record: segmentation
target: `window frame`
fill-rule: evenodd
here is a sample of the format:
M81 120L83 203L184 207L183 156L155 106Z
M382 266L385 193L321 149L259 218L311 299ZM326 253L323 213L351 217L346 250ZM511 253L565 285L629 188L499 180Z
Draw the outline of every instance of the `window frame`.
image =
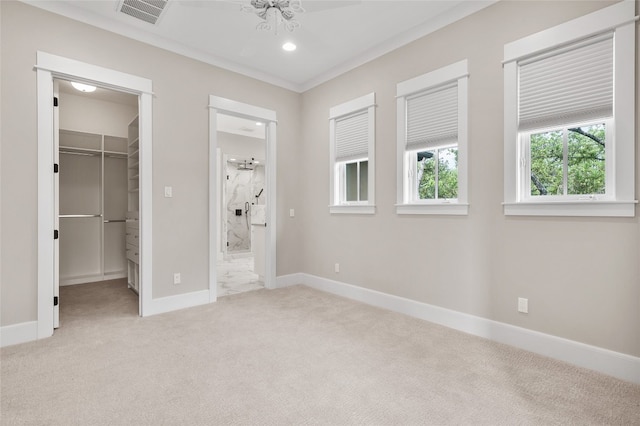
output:
M630 1L624 1L619 3L504 45L504 199L503 206L505 215L554 216L588 216L635 217L635 96L635 3ZM532 134L531 130L518 132L518 62L522 60L606 33L613 33L614 62L613 66L614 78L614 118L600 120L607 123L607 136L611 135L606 148L607 163L606 174L607 195L599 197L561 196L543 199L531 196L524 191L526 177L523 172L522 139L524 134ZM572 122L557 125L556 129L571 127ZM588 122L601 121L596 119Z
M375 214L375 208L375 91L363 96L330 108L329 120L330 146L330 200L329 209L330 213L365 214ZM336 161L336 121L364 111L367 113L368 148L366 157L341 161ZM346 201L346 163L361 162L366 160L368 162L367 179L367 200L361 201Z
M406 214L435 215L468 215L468 188L467 168L468 158L468 63L466 59L397 84L397 196L396 213L402 215ZM456 84L458 96L457 124L458 128L457 145L447 141L440 146L434 146L434 150L457 146L458 152L458 199L446 199L442 198L419 200L413 194L416 184L414 184L416 168L412 163L412 159L417 151L406 147L407 117L406 108L407 100L416 95L446 87Z

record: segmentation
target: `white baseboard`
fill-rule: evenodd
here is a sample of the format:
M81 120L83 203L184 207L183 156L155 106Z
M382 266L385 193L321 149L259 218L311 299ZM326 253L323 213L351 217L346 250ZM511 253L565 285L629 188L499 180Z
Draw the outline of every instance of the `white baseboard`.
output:
M354 300L407 315L526 350L609 375L627 381L640 384L640 358L589 345L575 341L499 322L392 295L308 274L300 273L278 277L278 288L282 279L283 285L303 284L309 287L341 296Z
M199 291L154 299L152 299L149 307L145 309L143 316L149 316L197 306L210 303L210 290L202 290Z
M0 347L8 346L37 340L38 334L38 325L37 321L31 321L12 325L0 327Z
M276 277L276 283L275 288L282 288L300 284L302 284L306 274L300 273L296 273L292 274L286 275Z
M126 278L128 276L126 270L123 271L112 273L105 274L104 277L102 274L96 275L90 275L71 278L60 278L60 286L66 286L93 283L103 281Z

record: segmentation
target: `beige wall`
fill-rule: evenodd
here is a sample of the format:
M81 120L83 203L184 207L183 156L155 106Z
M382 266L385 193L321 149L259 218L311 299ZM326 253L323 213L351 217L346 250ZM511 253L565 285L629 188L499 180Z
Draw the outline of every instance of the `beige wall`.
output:
M36 320L37 280L37 175L36 76L34 67L38 50L144 77L153 80L153 254L153 298L208 288L208 95L214 94L276 111L278 120L277 232L278 242L277 274L298 272L300 236L295 222L286 220L285 212L295 206L300 111L300 98L298 94L153 47L13 1L1 1L2 100L0 101L2 121L1 208L2 255L1 262L1 326ZM182 272L182 284L175 287L172 283L172 272ZM164 185L173 185L173 198L163 198Z
M300 217L303 221L305 246L302 270L308 273L384 292L633 355L640 356L639 218L561 218L505 217L502 212L503 186L503 76L501 64L504 44L611 4L604 2L522 2L504 1L496 4L452 25L347 73L303 94L303 153L305 169L300 176L305 197ZM469 59L469 135L469 215L464 217L430 216L399 216L395 214L396 190L396 83L462 60ZM377 212L374 216L329 215L329 139L327 119L329 108L372 91L376 91L376 194ZM529 298L529 315L517 313L517 297ZM340 263L340 274L333 271L335 262Z
M100 134L128 138L128 125L138 114L138 106L114 102L94 100L87 96L80 96L67 93L59 93L59 125L61 129Z
M253 158L264 161L266 153L266 140L224 132L218 132L218 146L224 154L237 156L241 159L248 159Z

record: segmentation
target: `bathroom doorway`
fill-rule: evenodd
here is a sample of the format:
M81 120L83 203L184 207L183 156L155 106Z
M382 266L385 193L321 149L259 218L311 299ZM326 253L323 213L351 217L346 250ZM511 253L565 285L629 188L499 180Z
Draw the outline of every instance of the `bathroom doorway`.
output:
M220 240L221 253L218 257L217 266L217 277L218 297L264 288L265 264L265 227L266 223L265 160L265 123L258 121L217 113L217 131L218 149L222 158L219 180L222 184L219 200L220 204Z
M209 100L210 138L209 152L210 166L209 232L210 264L210 292L212 301L221 296L259 288L276 288L276 126L276 115L275 111L221 97L210 95ZM231 185L232 176L244 182L244 196L240 198L238 186ZM233 234L233 226L241 227L246 237ZM232 276L238 285L228 284Z

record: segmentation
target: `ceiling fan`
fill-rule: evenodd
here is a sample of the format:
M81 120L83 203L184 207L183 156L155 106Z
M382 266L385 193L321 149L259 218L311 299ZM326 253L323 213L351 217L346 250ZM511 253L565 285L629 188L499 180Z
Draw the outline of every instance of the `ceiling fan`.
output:
M363 4L361 0L325 0L321 1L305 0L305 6L303 9L301 0L190 0L178 2L184 6L193 7L211 7L221 10L230 11L230 7L240 5L241 11L253 14L259 17L262 21L256 27L257 30L273 31L277 35L279 26L282 25L287 31L291 32L300 27L300 23L296 18L296 14L319 12L345 7Z
M278 27L282 24L287 31L291 32L301 25L295 18L296 14L300 14L305 12L301 0L251 0L250 5L242 5L242 11L249 13L254 13L264 21L257 25L256 29L260 30L273 31L277 36L278 32Z

